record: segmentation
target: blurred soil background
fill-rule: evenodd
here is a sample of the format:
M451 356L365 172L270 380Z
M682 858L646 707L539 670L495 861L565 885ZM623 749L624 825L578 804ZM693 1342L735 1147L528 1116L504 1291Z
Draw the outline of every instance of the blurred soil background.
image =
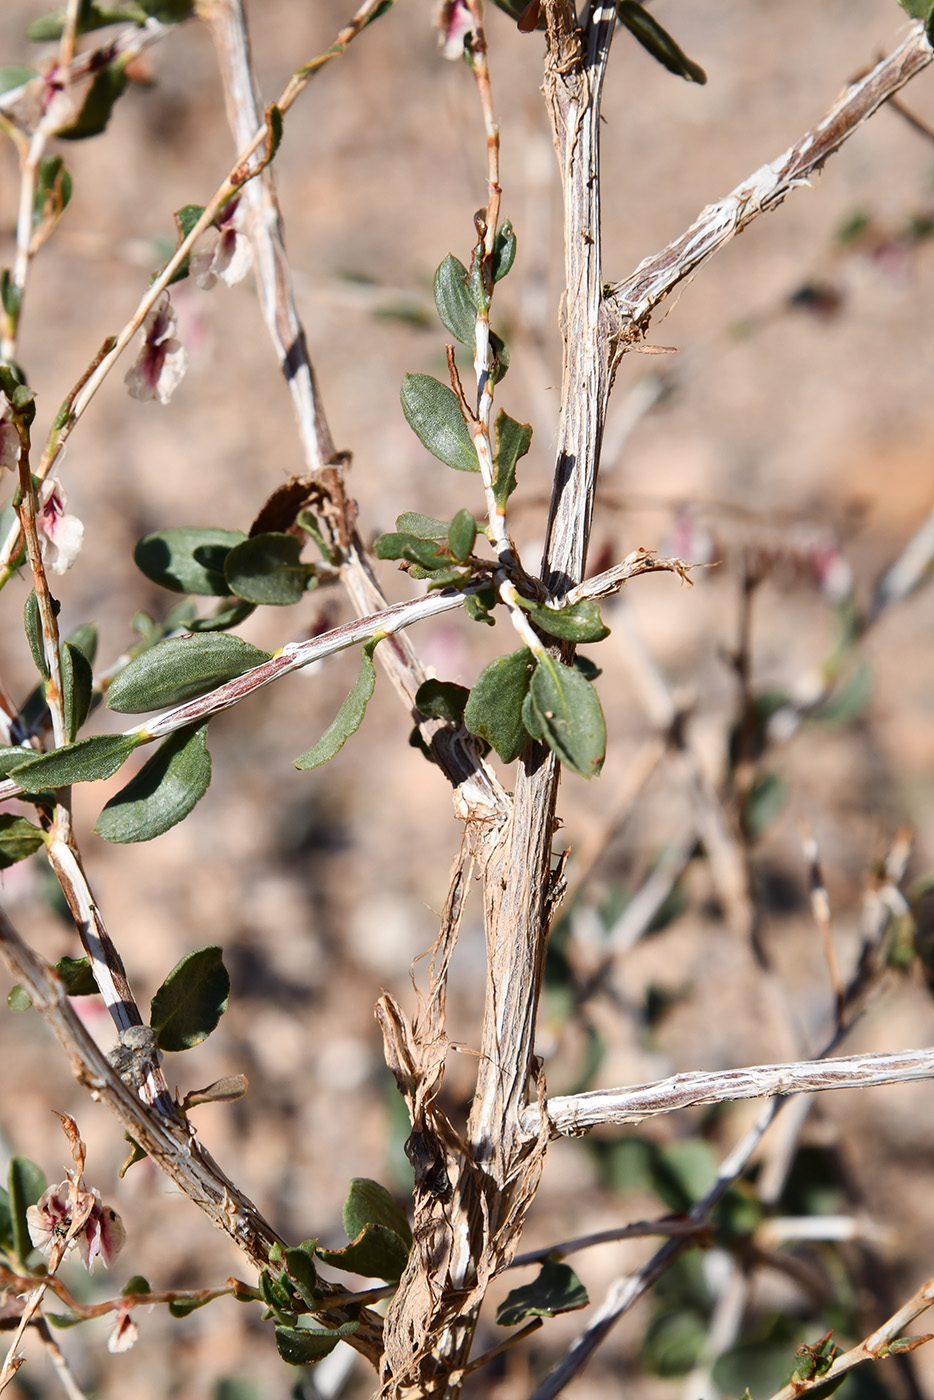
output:
M805 703L841 639L841 608L831 594L850 568L859 610L933 507L934 144L889 107L864 127L812 182L717 256L654 323L649 339L678 353L626 358L614 395L591 556L603 568L639 545L712 562L688 589L670 574L638 580L605 613L614 634L593 652L611 739L603 777L589 784L566 775L558 800L571 889L544 1000L540 1043L551 1093L649 1080L674 1072L808 1057L824 1044L833 1021L833 990L808 902L803 823L818 841L843 977L853 974L873 875L902 828L914 833L906 889L934 868L934 592L924 588L883 612L849 653L818 713L746 753L761 801L725 847L749 873L757 914L756 945L695 835L691 783L728 793L730 736L738 717L743 562L764 574L750 605L748 690ZM383 680L360 732L325 769L300 774L291 763L328 725L357 673L350 653L266 689L211 725L214 783L189 819L148 846L111 847L90 833L99 809L128 776L75 793L78 831L92 885L142 1006L185 952L220 943L233 983L229 1010L209 1042L165 1067L182 1091L239 1071L251 1081L245 1100L198 1110L197 1126L212 1153L287 1239L342 1244L341 1204L352 1176L375 1176L406 1198L410 1180L398 1096L384 1065L372 1006L384 986L412 1007L408 964L432 943L460 833L444 780L408 742L410 721ZM408 509L447 519L460 505L483 509L477 484L429 459L404 422L397 395L404 371L443 374L445 334L432 309L431 275L448 251L469 260L475 210L485 204L485 145L476 93L466 67L439 57L428 4L400 4L319 75L288 117L275 166L301 314L336 444L353 455L348 485L370 537ZM233 289L172 289L190 369L168 407L130 400L118 367L73 436L60 474L87 534L77 566L54 584L65 630L95 620L105 666L133 643L133 613L163 615L174 602L133 568L132 547L145 532L184 524L246 529L269 493L305 463L250 279ZM705 88L676 80L618 31L604 100L605 280L619 279L817 121L846 83L896 44L908 21L894 0L785 0L779 5L661 0L652 9L710 77ZM173 210L209 199L234 157L210 37L191 22L145 53L104 137L62 145L75 194L57 233L33 264L19 357L38 396L37 441L105 337L121 328L173 240ZM814 1342L832 1299L857 1340L934 1272L932 1087L920 1085L822 1096L805 1123L786 1215L818 1210L863 1221L856 1243L784 1247L784 1264L753 1272L743 1336L765 1335L781 1311ZM512 532L530 568L540 552L560 394L561 199L540 91L542 44L494 9L488 14L495 102L502 129L503 210L517 228L519 255L493 306L513 359L497 402L536 431L514 501ZM69 1158L52 1109L74 1113L89 1147L88 1178L123 1215L129 1240L110 1277L65 1274L82 1297L110 1297L139 1272L156 1288L213 1286L246 1268L231 1246L145 1162L116 1179L127 1148L112 1118L76 1086L39 1016L0 1010L1 1147L33 1158L55 1182ZM316 1395L314 1378L281 1364L258 1311L225 1299L180 1321L142 1313L136 1349L108 1357L106 1321L58 1334L82 1386L100 1398L265 1400ZM643 1140L709 1167L738 1139L758 1109L744 1104L716 1114L677 1114L632 1136L554 1145L523 1248L665 1213ZM717 1254L696 1253L665 1295L628 1315L568 1395L699 1398L668 1351L643 1370L640 1342L651 1315L686 1316L685 1296L715 1295ZM262 99L274 100L292 70L329 46L351 10L329 0L268 0L249 6ZM925 1045L934 1031L930 990L917 964L888 976L844 1052ZM81 952L37 857L3 875L3 901L20 930L51 960ZM468 685L511 638L450 613L412 636L439 677ZM580 1328L580 1314L557 1320L474 1385L476 1394L523 1397ZM485 947L476 899L455 959L450 1035L467 1052L478 1043ZM290 609L260 609L239 631L268 650L351 616L335 588ZM1 653L5 689L24 698L36 680L21 624L27 576L6 588ZM662 861L675 881L649 936L607 942L606 927ZM654 1248L641 1239L592 1249L572 1260L594 1299ZM0 62L35 64L52 51L23 38L44 5L8 0L0 9ZM934 1352L918 1352L913 1376L892 1361L863 1383L874 1394L931 1395ZM13 261L18 175L10 142L0 147L0 266ZM690 757L662 751L654 666L683 710ZM58 1393L52 1370L34 1342L10 1393L25 1398ZM372 1374L334 1360L321 1373L321 1393L370 1394ZM475 1059L450 1054L445 1102L456 1116L468 1105ZM934 126L934 78L926 72L902 94L911 111ZM390 564L378 566L392 600L416 588ZM106 1047L113 1033L101 1009L84 1006ZM103 710L85 732L125 727ZM477 1351L500 1339L491 1312Z

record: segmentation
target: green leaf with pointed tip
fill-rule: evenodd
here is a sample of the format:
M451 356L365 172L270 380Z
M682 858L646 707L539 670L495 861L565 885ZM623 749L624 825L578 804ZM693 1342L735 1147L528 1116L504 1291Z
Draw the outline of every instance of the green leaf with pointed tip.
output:
M24 607L24 628L36 667L45 680L49 680L49 672L45 656L41 617L35 589L29 594ZM58 600L52 599L52 609L55 616L59 615L61 605Z
M10 813L0 813L0 870L6 869L29 857L44 844L44 836L41 830L24 818Z
M209 596L226 596L231 593L224 576L224 564L228 551L248 538L243 532L210 527L180 527L152 533L139 540L134 551L134 561L143 574L158 585L176 592Z
M400 1238L407 1249L412 1245L412 1234L406 1215L388 1190L375 1180L360 1177L351 1179L342 1212L343 1224L349 1238L353 1239L366 1225L372 1224L387 1228Z
M86 957L75 959L64 956L54 965L65 984L66 991L69 996L82 996L98 994L99 990L92 971L90 959Z
M557 609L535 605L530 610L531 620L543 631L558 638L579 643L592 643L602 640L610 634L610 630L603 622L598 605L590 600L582 600L571 605Z
M182 1051L201 1043L214 1030L227 1007L231 981L223 962L223 950L218 946L208 946L189 953L179 961L152 999L150 1022L160 1049L171 1052Z
M231 550L225 560L224 572L228 586L233 593L253 604L284 606L298 602L307 591L310 578L314 578L314 567L300 562L302 541L289 533L269 532L251 537Z
M148 649L131 661L111 682L107 696L107 707L121 713L137 713L173 705L204 694L269 660L269 653L263 652L233 634L210 632L184 637L169 638Z
M0 1188L0 1250L9 1256L13 1251L13 1242L12 1219L9 1194L4 1188Z
M184 727L169 735L131 781L104 806L94 827L95 833L111 843L131 843L151 840L172 828L186 817L207 790L211 779L211 758L206 746L208 720Z
M450 522L438 520L412 512L400 514L396 521L396 528L398 532L420 539L441 541L447 539Z
M467 270L461 261L450 253L437 268L434 281L434 297L440 319L450 334L463 344L473 346L475 339L477 312L466 286Z
M465 423L457 397L450 388L430 376L422 374L407 374L404 378L401 393L401 403L406 420L426 449L439 460L457 470L479 473L480 467L473 441Z
M147 1154L143 1148L132 1138L130 1134L125 1133L124 1138L130 1145L131 1151L120 1167L118 1173L119 1178L123 1179L126 1174L133 1165L146 1159Z
M14 1012L22 1012L31 1008L33 1004L31 996L21 985L17 984L12 987L7 997L7 1004L10 1010Z
M260 1274L258 1281L258 1290L264 1303L276 1317L286 1316L293 1318L296 1310L294 1294L287 1275L284 1270L279 1272L278 1276L274 1276L271 1269L264 1269Z
M530 649L523 647L513 653L496 659L483 670L472 688L464 713L464 722L468 731L491 744L504 762L509 763L517 758L528 741L529 734L522 718L523 705L533 673L534 661Z
M127 87L128 82L126 68L130 60L128 56L122 55L96 73L75 121L70 126L55 133L57 139L76 140L85 139L99 134L106 129L114 106Z
M429 718L437 718L458 721L462 718L470 692L465 686L432 678L422 683L416 692L415 704L420 713Z
M83 650L65 641L60 650L62 681L62 706L66 734L69 742L73 742L80 728L89 714L94 694L92 669Z
M96 656L98 641L98 629L96 623L86 623L72 630L65 639L67 643L81 651L92 667Z
M529 688L529 701L544 740L559 759L586 780L599 772L605 755L606 739L605 721L599 699L593 687L575 667L565 665L549 657L542 657L535 669Z
M277 1326L275 1330L277 1348L282 1359L289 1364L297 1366L314 1364L331 1353L339 1342L354 1334L360 1326L359 1321L351 1321L333 1329L323 1329Z
M10 767L10 776L29 793L36 793L45 788L58 788L81 782L97 781L112 776L136 747L143 741L142 736L135 735L106 735L89 737L46 754L33 756Z
M686 55L673 38L643 6L635 0L618 0L617 11L619 19L650 54L669 71L690 81L703 85L708 81L704 69Z
M26 1214L27 1208L37 1202L47 1186L46 1178L40 1167L26 1157L14 1156L10 1161L8 1175L8 1186L12 1233L12 1254L21 1263L25 1263L33 1248L27 1225Z
M492 263L492 273L494 283L500 280L508 274L512 267L515 258L517 247L516 236L511 222L507 220L501 226L495 235Z
M359 727L364 717L367 705L374 691L376 675L372 657L380 637L367 643L362 647L361 662L357 680L341 707L335 719L316 744L294 761L294 766L301 771L311 770L320 766L336 755L346 741Z
M465 509L460 509L454 517L449 528L447 540L449 551L455 560L462 563L468 559L473 549L477 533L477 526L473 515Z
M587 1291L574 1271L568 1265L547 1258L543 1263L539 1275L530 1283L512 1290L498 1308L496 1322L503 1326L515 1326L530 1317L550 1316L583 1308L590 1302Z
M494 495L499 505L503 508L516 485L515 469L517 461L529 451L532 435L532 426L518 423L501 410L495 422Z

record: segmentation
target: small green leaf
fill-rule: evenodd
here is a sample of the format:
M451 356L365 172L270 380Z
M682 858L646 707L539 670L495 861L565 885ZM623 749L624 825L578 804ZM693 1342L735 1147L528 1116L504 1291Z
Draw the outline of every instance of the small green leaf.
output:
M203 618L193 617L187 625L187 629L194 632L224 631L238 625L255 611L255 605L234 597L230 602L220 603L212 614Z
M317 743L294 761L294 766L301 771L311 770L320 766L336 755L350 736L359 728L365 714L367 705L374 691L376 675L372 657L380 638L376 638L362 646L361 663L357 680L341 707L336 717Z
M25 1263L33 1248L26 1220L26 1209L37 1202L46 1188L47 1183L43 1171L29 1159L21 1156L14 1156L10 1162L8 1174L8 1187L11 1216L13 1255L21 1263Z
M284 1270L279 1271L278 1276L273 1276L271 1269L264 1269L260 1274L258 1281L258 1289L263 1302L276 1317L294 1317L296 1310L296 1300L288 1277ZM279 1262L274 1257L274 1251L278 1249L280 1256L283 1252L280 1246L274 1246L269 1258L275 1262Z
M204 206L190 204L182 207L174 212L174 218L176 229L175 251L179 247L200 219L204 212ZM190 257L186 256L175 271L167 285L171 286L188 277L190 270Z
M576 668L565 665L549 657L542 657L532 676L529 691L529 701L542 732L544 740L560 760L581 776L588 779L600 771L605 754L606 740L605 722L599 699L593 687Z
M119 6L106 6L94 3L81 3L76 31L80 34L118 23L142 23L146 17L145 10L141 4L125 3ZM62 35L64 24L64 11L60 10L35 20L28 27L26 33L28 39L35 42L46 42L57 39Z
M84 139L100 134L107 126L114 106L127 87L126 68L130 60L128 56L121 56L97 72L85 97L81 109L72 125L55 133L58 139L75 140Z
M8 1192L0 1187L0 1251L8 1255L12 1254L14 1247L10 1201Z
M466 286L467 270L461 261L450 253L437 268L434 281L434 297L440 319L450 334L463 344L473 346L475 339L477 312Z
M160 1049L171 1052L182 1051L201 1043L214 1030L227 1006L231 981L222 959L222 949L217 946L209 946L192 952L181 959L152 999L150 1024L155 1032Z
M90 737L46 754L33 756L10 767L10 773L26 792L35 793L45 788L58 788L81 782L97 781L112 776L136 747L143 741L139 734L124 735L117 734Z
M422 374L407 374L403 380L401 399L404 414L408 423L427 450L444 463L459 471L479 472L480 467L473 441L465 424L458 398L451 389L430 376Z
M20 314L22 302L23 289L12 281L9 268L3 268L0 272L0 304L14 325ZM10 518L3 532L4 540L7 535L15 517L12 511L12 506L8 504L4 509L4 512L10 511Z
M299 1248L285 1248L284 1253L284 1260L289 1279L295 1290L305 1304L313 1310L320 1305L322 1296L318 1285L318 1278L314 1263L314 1255L318 1240L305 1241Z
M310 1365L321 1360L333 1351L338 1342L354 1334L360 1326L359 1321L351 1321L333 1329L316 1329L312 1328L277 1326L275 1330L277 1348L283 1360L292 1365Z
M33 228L38 228L50 220L58 219L70 201L73 190L73 181L61 156L52 156L43 160L40 165L37 178L33 204Z
M5 65L0 68L0 93L11 91L26 84L39 76L37 71L23 65Z
M690 81L703 85L708 81L704 69L687 57L673 38L643 6L635 0L618 0L617 11L619 19L650 54L669 71Z
M21 985L17 984L12 987L7 997L7 1004L10 1010L14 1012L22 1012L31 1008L33 1004L31 996ZM7 1195L4 1191L3 1195Z
M408 1259L408 1248L398 1235L384 1226L372 1224L364 1227L347 1246L337 1250L317 1249L318 1257L329 1266L367 1277L373 1277L395 1282L400 1278Z
M396 521L396 528L398 532L420 539L442 541L447 539L450 526L450 522L441 521L412 512L400 514Z
M142 1294L151 1293L152 1289L148 1280L143 1275L133 1275L122 1288L119 1296L130 1296Z
M399 1206L389 1191L379 1183L369 1178L352 1178L342 1212L344 1228L351 1239L364 1227L371 1224L387 1228L398 1236L408 1249L412 1242L411 1230L405 1213Z
M515 1326L530 1317L550 1316L583 1308L590 1302L587 1291L574 1271L567 1265L552 1259L546 1259L537 1278L530 1283L512 1290L498 1308L496 1322L503 1326Z
M36 667L45 680L49 680L49 670L46 662L41 619L37 597L34 590L29 594L24 607L24 627ZM53 598L52 603L53 614L57 617L60 611L61 603Z
M408 562L419 565L429 571L450 563L449 556L440 550L433 540L423 540L414 536L391 532L377 537L373 547L376 557L384 560L404 559Z
M512 267L515 258L517 247L516 236L511 222L507 220L499 228L495 237L492 264L492 274L494 283L500 280L508 274Z
M211 778L211 758L206 746L208 720L197 724L183 727L169 735L133 779L105 805L94 827L95 833L111 843L127 843L147 841L166 832L185 818L208 789Z
M69 645L76 648L82 652L89 664L93 666L96 655L98 640L98 629L95 623L85 623L76 628L67 636L66 641Z
M245 1075L239 1074L224 1077L201 1089L187 1091L179 1104L180 1111L185 1114L192 1108L210 1103L234 1101L245 1096L249 1087L248 1081Z
M283 606L298 602L306 592L310 576L314 574L313 566L300 563L302 541L288 533L271 532L253 536L230 550L224 565L225 578L231 591L250 603Z
M181 1318L187 1316L212 1301L209 1297L199 1299L186 1299L173 1301L168 1304L169 1315L175 1318Z
M84 651L68 642L64 642L60 650L62 681L62 706L66 733L69 743L74 741L78 731L87 718L90 711L94 694L92 670Z
M517 758L528 741L529 735L522 718L523 703L527 695L533 672L534 661L530 650L523 646L518 651L496 659L482 671L471 691L464 713L464 723L469 732L491 744L504 762L509 763Z
M6 869L29 857L44 844L44 833L26 819L7 812L0 814L0 870Z
M134 551L134 561L143 574L158 585L176 592L212 596L227 596L230 592L224 574L224 563L229 550L247 539L243 532L210 527L183 527L151 533L139 540Z
M780 774L773 772L765 772L756 776L744 800L741 817L744 832L752 842L762 838L780 815L784 807L787 795L787 784Z
M131 1150L119 1169L118 1175L121 1180L133 1165L146 1159L147 1154L143 1148L126 1132L123 1137L130 1145Z
M495 422L494 495L499 505L503 508L516 485L515 469L517 461L529 451L533 429L528 425L518 423L501 410Z
M422 683L416 692L415 704L420 713L427 718L438 718L457 722L461 720L470 694L467 688L458 684L432 678Z
M590 600L582 600L574 604L558 609L535 605L530 610L531 620L543 631L558 638L579 643L597 642L609 635L610 630L603 622L598 605Z
M137 713L173 705L206 693L254 668L269 659L269 654L254 647L236 635L212 632L166 639L134 658L111 682L107 697L107 707L121 713Z
M461 509L457 513L451 523L447 539L449 551L455 560L462 563L468 559L473 549L477 533L477 526L473 515L465 509Z
M74 959L64 956L54 965L65 984L67 995L72 996L82 996L98 994L99 990L91 968L90 958L85 957Z
M495 626L495 618L491 616L489 608L484 605L481 594L471 594L465 598L464 605L467 615L473 620L491 626Z

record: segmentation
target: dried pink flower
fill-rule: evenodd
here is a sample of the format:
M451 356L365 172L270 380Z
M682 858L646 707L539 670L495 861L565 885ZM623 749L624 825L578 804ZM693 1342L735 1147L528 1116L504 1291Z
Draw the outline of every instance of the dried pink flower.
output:
M117 1311L113 1328L108 1340L107 1348L110 1353L117 1354L130 1350L138 1339L139 1331L138 1327L131 1315L131 1308L125 1305Z
M436 11L435 24L439 32L439 44L444 58L453 61L463 57L465 40L474 30L474 20L465 0L442 0Z
M120 1218L112 1208L103 1206L98 1191L87 1191L82 1177L69 1173L68 1179L47 1189L36 1204L29 1207L26 1213L27 1226L34 1247L51 1255L57 1250L59 1259L77 1243L87 1270L91 1272L98 1257L108 1269L125 1242L125 1231Z
M202 235L190 258L190 272L198 286L206 290L212 288L219 278L229 287L242 280L252 267L252 251L249 240L243 231L243 206L239 198L229 202L222 217Z
M131 396L142 401L157 399L164 404L169 402L187 367L187 353L175 334L177 323L168 292L164 292L159 301L151 308L142 325L143 343L137 360L124 379Z
M76 517L65 513L67 498L64 488L57 479L50 477L44 481L39 494L37 526L41 537L42 553L47 568L59 575L63 574L71 567L80 551L84 535L84 524Z

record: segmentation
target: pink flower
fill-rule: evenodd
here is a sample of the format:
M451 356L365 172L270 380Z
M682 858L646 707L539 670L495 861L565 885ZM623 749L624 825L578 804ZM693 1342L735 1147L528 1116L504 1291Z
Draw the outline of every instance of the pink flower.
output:
M474 21L465 0L441 0L435 15L435 24L439 32L439 44L444 58L454 61L463 57L465 41L474 31Z
M97 1257L108 1269L125 1242L125 1231L120 1218L112 1208L102 1206L99 1192L86 1190L82 1177L70 1172L68 1179L47 1189L36 1204L29 1207L26 1213L27 1226L34 1247L53 1256L55 1268L59 1259L77 1242L85 1265L90 1273Z
M0 392L0 469L8 469L15 472L18 464L21 446L20 438L18 430L12 419L12 406L4 393Z
M206 290L214 286L219 277L229 287L242 280L248 273L252 264L252 249L243 229L242 204L238 198L229 202L220 218L203 234L190 258L190 271L198 286Z
M126 376L125 381L132 397L142 401L157 399L163 404L167 404L184 374L187 364L187 353L176 337L176 319L167 290L146 316L142 328L143 343L137 360Z
M49 476L43 483L38 498L38 527L41 538L43 559L50 570L59 575L64 574L73 564L81 548L84 532L84 525L77 517L66 514L67 497L61 483Z
M130 1350L138 1339L139 1331L138 1327L131 1315L131 1308L124 1304L119 1309L116 1314L114 1325L107 1343L107 1348L110 1353L117 1354Z

